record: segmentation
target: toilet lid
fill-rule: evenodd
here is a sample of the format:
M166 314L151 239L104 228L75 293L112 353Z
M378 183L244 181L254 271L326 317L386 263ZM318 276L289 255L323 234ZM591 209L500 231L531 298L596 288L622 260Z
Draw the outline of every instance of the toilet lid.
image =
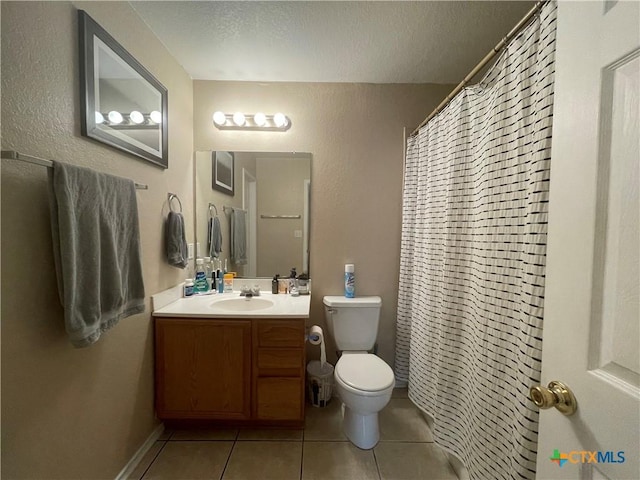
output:
M335 373L346 384L356 389L366 391L377 391L386 389L394 384L394 374L390 367L380 358L372 354L349 354L341 356L336 366Z

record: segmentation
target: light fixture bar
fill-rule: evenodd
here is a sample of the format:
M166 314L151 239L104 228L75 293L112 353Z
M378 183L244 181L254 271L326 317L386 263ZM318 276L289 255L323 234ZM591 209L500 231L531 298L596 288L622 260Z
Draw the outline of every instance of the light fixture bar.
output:
M268 114L264 114L259 112L254 114L245 114L241 112L227 113L218 111L213 114L213 122L216 127L221 130L232 130L279 131L283 132L288 130L291 126L291 120L285 115L281 113L277 113L272 115Z

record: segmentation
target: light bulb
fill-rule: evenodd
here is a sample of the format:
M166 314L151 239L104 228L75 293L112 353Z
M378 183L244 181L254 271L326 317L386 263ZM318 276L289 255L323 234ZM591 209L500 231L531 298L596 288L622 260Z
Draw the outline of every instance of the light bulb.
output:
M108 116L109 122L116 125L122 123L123 119L123 117L120 112L114 111L109 111Z
M152 111L150 114L150 118L154 123L159 124L162 122L162 114L158 111Z
M236 112L235 114L234 112L233 119L234 123L238 126L242 126L244 125L246 120L244 114L240 112Z
M96 124L100 124L104 123L104 117L100 112L96 111L95 114L95 122Z
M277 127L281 128L287 125L287 119L285 115L281 113L276 113L274 116L274 122Z
M265 125L266 123L266 117L264 113L259 112L254 115L254 121L257 126L261 127Z
M129 117L131 122L138 125L143 123L144 121L144 117L142 113L134 110L130 113Z
M224 125L226 122L226 115L221 111L216 111L213 115L213 120L215 124L220 125Z

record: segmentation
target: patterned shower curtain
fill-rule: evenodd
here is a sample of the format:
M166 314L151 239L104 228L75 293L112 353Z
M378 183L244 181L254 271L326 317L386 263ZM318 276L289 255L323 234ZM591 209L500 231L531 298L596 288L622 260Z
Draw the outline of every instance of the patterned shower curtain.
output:
M535 479L538 410L528 398L529 386L540 383L548 196L553 102L556 3L548 2L530 24L514 38L479 84L462 90L447 107L408 141L405 173L395 373L399 379L408 381L410 399L434 419L433 431L436 442L458 456L466 466L472 479Z

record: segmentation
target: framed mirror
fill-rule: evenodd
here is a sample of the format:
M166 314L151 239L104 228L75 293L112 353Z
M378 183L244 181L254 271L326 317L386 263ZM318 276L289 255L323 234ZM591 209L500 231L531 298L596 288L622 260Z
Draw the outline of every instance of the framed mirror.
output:
M218 257L223 263L227 260L228 271L236 272L240 278L269 278L277 274L287 278L291 268L295 267L298 274L305 273L309 274L310 248L309 244L311 188L311 153L289 152L252 152L242 151L226 152L234 157L233 182L236 191L234 197L212 186L212 178L218 151L197 151L195 157L195 172L194 187L195 195L194 222L199 250L196 255L201 257L216 256L211 247L211 226L216 216L222 233L222 249ZM232 241L232 217L235 208L244 210L246 220L244 241L246 257L242 262L235 262Z
M164 168L168 168L168 128L167 124L168 110L167 89L112 37L83 10L78 10L79 27L81 106L81 134L144 159Z

